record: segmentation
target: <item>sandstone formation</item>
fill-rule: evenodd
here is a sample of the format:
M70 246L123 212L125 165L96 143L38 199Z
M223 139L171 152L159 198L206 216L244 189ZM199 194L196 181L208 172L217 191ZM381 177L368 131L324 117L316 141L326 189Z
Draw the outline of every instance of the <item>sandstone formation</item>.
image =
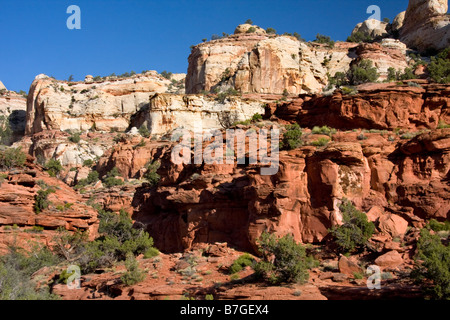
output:
M5 120L8 123L12 131L11 142L19 141L18 140L23 137L25 131L26 117L26 98L12 91L6 91L0 94L0 127ZM2 85L0 81L0 90Z
M407 130L418 129L436 129L440 122L450 123L450 114L448 97L450 88L446 85L430 84L422 81L420 86L398 85L389 83L381 84L366 84L358 87L358 93L353 95L343 95L339 90L330 96L303 95L299 98L279 106L270 103L266 109L266 116L273 116L289 121L296 120L301 126L310 127L327 125L334 128L347 130L356 128L375 129L386 129L393 130L399 128Z
M243 121L249 119L256 113L263 114L264 110L262 103L259 101L234 97L227 98L223 103L219 102L215 98L204 95L184 95L162 94L157 94L150 99L149 105L142 108L132 117L130 124L131 127L139 128L143 125L147 126L151 134L158 135L162 135L178 128L185 129L193 131L196 126L200 126L205 130L222 128L222 118L228 113L233 120L232 122Z
M56 234L59 227L71 231L79 230L88 231L91 241L97 235L98 223L97 212L88 206L79 194L56 178L50 178L47 174L43 173L39 167L31 163L33 159L29 158L25 170L13 170L1 173L7 176L0 181L2 191L0 195L0 252L5 253L9 245L16 245L28 248L33 244L26 241L42 243L49 245ZM49 194L50 206L37 214L34 208L37 192L51 188L56 192Z
M282 94L285 90L291 95L320 93L327 84L329 75L333 76L337 72L346 72L352 64L363 59L371 60L381 76L379 80L386 80L389 66L402 71L408 66L408 60L406 56L406 46L402 43L393 39L377 44L336 43L333 48L312 42L308 44L289 36L239 34L197 45L193 49L189 58L189 67L186 79L186 93L199 93L205 91L224 91L229 88L233 88L243 93L263 94Z
M369 36L373 38L379 38L386 37L389 33L388 26L389 28L389 23L384 22L376 20L377 19L369 19L365 21L356 25L356 26L352 32L352 36L353 35L357 33L361 33L367 36Z
M410 0L405 14L403 26L400 30L400 40L405 43L408 47L416 49L422 52L429 50L441 50L447 48L450 44L450 19L447 14L448 8L448 0Z
M7 90L3 83L0 81L0 90Z
M141 75L137 75L129 78L87 83L69 83L55 80L44 75L37 76L30 88L27 104L27 115L26 134L31 135L46 130L76 130L85 131L91 129L106 131L115 130L123 131L128 128L131 116L141 108L149 103L150 97L157 93L162 93L167 91L172 82L152 72Z
M245 23L237 26L234 32L234 34L235 34L254 33L260 35L265 35L266 33L266 31L262 28L255 25L253 25Z

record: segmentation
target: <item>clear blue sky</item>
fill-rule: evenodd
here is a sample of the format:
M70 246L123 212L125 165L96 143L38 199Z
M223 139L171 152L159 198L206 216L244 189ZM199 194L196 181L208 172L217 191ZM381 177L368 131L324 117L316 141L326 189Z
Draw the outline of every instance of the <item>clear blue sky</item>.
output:
M126 72L148 70L179 72L187 72L187 60L191 45L200 43L203 38L210 39L212 34L233 33L236 26L250 18L256 24L264 28L273 27L278 33L297 32L307 40L313 40L317 33L331 36L335 40L345 40L356 24L368 18L366 10L369 5L376 4L381 8L381 18L388 17L392 21L396 14L407 8L408 0L338 0L334 1L322 0L163 0L0 0L0 79L8 89L17 91L22 90L27 91L35 76L42 73L61 79L66 79L73 73L75 80L82 80L86 74L99 75L120 74ZM74 4L81 8L81 30L70 30L66 28L67 7Z

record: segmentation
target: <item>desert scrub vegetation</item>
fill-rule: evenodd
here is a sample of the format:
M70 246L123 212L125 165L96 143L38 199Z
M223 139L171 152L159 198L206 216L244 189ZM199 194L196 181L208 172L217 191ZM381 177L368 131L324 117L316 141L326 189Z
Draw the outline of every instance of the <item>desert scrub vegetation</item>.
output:
M343 225L333 227L330 232L334 239L335 244L336 244L341 252L353 252L358 249L364 248L367 244L368 241L375 231L375 226L372 222L368 221L366 214L356 209L352 202L344 198L339 208L341 212L343 220Z
M144 175L144 177L152 187L158 184L160 180L160 176L157 172L160 166L160 163L157 161L156 161L149 163L146 167L147 171Z
M60 298L50 293L48 287L41 287L38 291L36 288L36 282L31 279L32 274L44 267L55 265L61 260L56 256L46 247L34 244L31 251L28 252L14 245L8 247L8 253L0 258L0 300L55 300Z
M216 101L217 101L222 104L224 104L226 100L229 100L231 96L236 96L240 95L239 91L233 88L230 88L225 91L217 93Z
M443 120L439 121L439 123L437 127L437 129L443 129L450 128L450 124L448 124L444 121Z
M88 174L87 178L79 180L77 184L74 188L77 190L81 189L82 188L95 183L98 181L99 181L99 173L96 171L92 171Z
M283 135L283 139L280 141L280 145L279 145L281 150L292 150L297 148L303 144L302 135L303 134L301 128L298 124L292 124L294 125L290 125L286 126L286 131Z
M331 48L333 48L335 44L335 41L331 40L332 39L328 36L322 35L317 33L316 38L313 42L324 44L325 44Z
M121 277L122 282L127 286L131 286L144 280L145 278L145 272L139 268L139 266L138 262L135 257L131 252L128 252L127 255L125 262L126 271Z
M38 214L49 207L51 205L51 201L48 199L49 195L56 192L55 188L49 187L47 186L46 188L38 190L36 196L35 194L34 209L35 213Z
M449 242L450 238L449 234L450 228L448 221L444 224L432 220L425 228L421 230L420 237L417 246L416 266L412 274L413 278L425 287L425 292L429 298L441 300L450 300L450 249Z
M114 186L119 186L124 184L124 181L120 179L116 178L116 177L120 176L120 173L116 167L114 167L111 171L106 174L102 181L105 187L110 188Z
M312 134L316 134L327 135L331 137L331 136L337 132L337 130L333 128L327 127L329 126L324 126L320 127L318 126L314 126L312 130Z
M131 219L125 211L121 210L119 214L99 209L99 216L100 221L99 228L99 237L91 242L87 241L87 233L78 232L71 234L63 229L58 229L58 235L54 240L55 244L54 248L54 252L65 260L78 265L83 273L93 272L98 268L103 268L110 267L115 263L119 261L125 261L130 254L136 256L148 252L153 246L153 239L142 229L135 228Z
M0 116L0 145L8 145L11 141L12 133L13 133L8 119L4 116Z
M255 262L255 260L250 254L246 253L245 253L235 260L229 269L230 274L232 274L240 272L244 267L249 266L254 266Z
M450 48L447 48L435 56L431 58L431 62L428 67L431 78L435 81L439 83L450 83Z
M5 170L15 168L20 168L24 166L26 161L26 154L19 148L7 148L9 147L4 148L0 147L0 169Z
M70 142L78 144L81 140L80 133L76 132L72 134L71 134L68 139Z
M145 138L149 138L150 137L150 133L146 125L144 125L144 124L140 126L139 130L138 130L140 135Z
M62 165L60 161L55 159L51 159L45 164L44 168L51 177L57 177L63 168L62 169Z
M254 265L254 269L257 276L261 277L272 284L289 283L303 283L307 281L309 277L308 269L317 266L317 261L307 255L305 246L297 243L291 234L278 239L275 235L264 232L258 241L258 246L262 259Z
M379 76L377 68L373 66L373 62L369 60L362 60L357 64L353 65L350 70L345 73L341 72L337 72L333 77L329 77L329 82L328 87L334 85L339 88L346 86L352 86L359 85L365 83L375 82L378 80Z
M318 147L322 147L327 145L330 141L330 139L325 137L322 137L314 141L310 142L310 145Z

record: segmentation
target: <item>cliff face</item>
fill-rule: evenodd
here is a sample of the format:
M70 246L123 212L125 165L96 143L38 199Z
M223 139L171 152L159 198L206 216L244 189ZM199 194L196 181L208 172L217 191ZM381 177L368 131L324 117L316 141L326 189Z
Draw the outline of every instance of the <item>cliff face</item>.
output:
M27 103L27 115L26 134L30 135L46 130L78 130L85 131L93 128L106 131L113 129L122 131L128 128L130 117L149 101L150 97L157 92L166 92L169 80L151 74L136 76L128 79L113 81L106 81L98 83L79 83L71 84L49 78L43 75L38 76L31 85Z
M255 250L257 239L265 229L280 235L293 234L296 240L307 243L321 242L328 233L328 229L342 220L338 204L345 198L352 200L358 207L366 212L378 212L378 217L391 215L418 227L423 219L448 219L450 212L449 186L447 182L450 165L450 129L443 129L424 134L408 142L379 133L366 134L366 140L359 141L357 132L339 133L333 137L333 142L324 147L307 146L288 152L280 152L280 170L275 176L261 176L257 165L175 165L170 162L170 149L155 158L162 162L159 173L163 179L157 188L141 188L137 190L133 202L135 209L134 218L145 225L161 250L171 252L187 249L198 243L226 242L243 250ZM315 136L308 138L314 140Z
M359 86L357 95L343 95L339 90L330 96L317 96L305 95L300 98L281 105L269 104L266 110L267 116L274 116L287 121L296 121L302 126L309 127L326 125L343 130L360 128L371 129L386 129L390 130L399 129L413 130L422 129L435 129L440 122L450 123L450 104L449 97L450 89L447 85L429 84L425 81L414 80L423 84L417 86L386 84L368 84Z
M4 122L8 123L12 131L11 143L20 140L23 136L25 131L26 117L26 100L23 96L11 91L6 91L6 87L0 95L0 126ZM1 81L0 83L0 91L1 89Z
M447 14L448 8L448 0L410 0L408 8L406 12L402 28L400 30L400 40L406 44L411 48L415 48L422 52L429 50L429 49L440 50L447 48L450 44L450 19Z
M42 169L32 163L33 158L28 158L26 166L23 170L13 170L6 172L2 172L3 177L0 181L1 188L0 203L0 253L6 253L9 245L17 245L27 248L31 245L26 241L35 241L49 245L56 234L59 227L71 231L80 230L89 232L89 236L92 241L97 235L98 225L97 212L91 207L86 204L83 197L58 179L49 177ZM50 206L37 214L34 209L36 200L35 198L39 190L46 190L50 188L55 191L48 196Z
M307 44L289 36L274 36L250 34L239 34L197 45L189 57L189 67L186 79L186 93L199 93L203 91L225 90L230 87L245 93L270 94L282 94L286 89L289 94L320 93L328 81L328 73L332 76L337 72L344 72L348 70L353 62L357 60L366 59L373 61L381 76L381 80L386 79L388 67L402 70L408 66L406 55L406 47L402 44L394 41L377 44L367 44L361 45L350 43L338 43L332 48L314 43Z

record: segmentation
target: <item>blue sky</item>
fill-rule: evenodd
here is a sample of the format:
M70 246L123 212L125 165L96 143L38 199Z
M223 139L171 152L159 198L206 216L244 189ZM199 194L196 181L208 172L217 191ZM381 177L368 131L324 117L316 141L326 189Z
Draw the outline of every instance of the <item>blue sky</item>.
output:
M369 5L378 5L381 10L381 17L394 18L396 14L406 9L408 0L343 0L339 1L319 0L190 0L42 0L0 0L0 79L9 90L27 91L35 76L42 73L61 79L66 79L72 74L76 80L82 80L86 74L99 75L120 74L126 72L148 70L179 72L187 72L189 47L200 42L204 38L210 39L212 34L233 33L236 26L250 18L256 24L264 28L273 27L278 33L297 32L307 40L313 40L318 32L337 40L345 40L356 24L368 18L366 10ZM81 30L68 30L66 22L70 15L66 13L67 7L73 4L81 8Z

